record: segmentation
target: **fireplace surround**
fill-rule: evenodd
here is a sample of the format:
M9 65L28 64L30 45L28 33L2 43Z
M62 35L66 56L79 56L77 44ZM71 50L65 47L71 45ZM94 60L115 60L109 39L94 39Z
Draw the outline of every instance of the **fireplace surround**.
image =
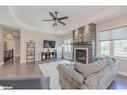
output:
M77 62L85 64L88 64L88 48L75 48L74 53L74 61Z

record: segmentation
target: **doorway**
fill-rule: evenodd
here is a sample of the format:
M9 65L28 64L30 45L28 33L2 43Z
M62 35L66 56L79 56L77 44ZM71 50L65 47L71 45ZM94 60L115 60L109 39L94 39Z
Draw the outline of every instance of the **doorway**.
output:
M4 41L4 63L16 63L14 62L18 60L19 62L20 60L20 29L14 28L15 27L4 26L4 35L3 33L4 37L3 35L4 39L3 37Z

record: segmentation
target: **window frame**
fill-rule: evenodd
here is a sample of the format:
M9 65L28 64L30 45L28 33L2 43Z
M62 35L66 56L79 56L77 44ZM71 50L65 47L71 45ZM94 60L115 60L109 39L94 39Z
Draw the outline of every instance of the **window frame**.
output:
M99 44L99 48L100 46L99 51L100 55L105 56L110 56L111 52L110 48L111 49L110 43L111 44L110 40L109 42L109 55L102 54L101 49L101 42L108 42L106 41L100 41Z
M105 40L110 41L111 41L110 46L110 56L114 57L118 59L127 60L127 57L125 56L121 56L117 55L119 56L115 55L115 41L118 40L127 40L127 25L122 25L124 26L119 26L104 30L100 31L97 32L97 50L99 55L101 55L101 43L100 45L101 41L107 41ZM101 32L104 33L104 32L107 33L102 35ZM126 46L125 47L126 49Z
M69 39L65 39L64 42L64 52L69 53L70 53L74 50L72 50L73 46L71 40L73 40L69 38ZM65 46L67 46L67 50L65 50ZM69 49L70 47L71 45L71 49ZM70 40L70 43L69 41Z
M99 44L99 55L106 56L112 56L116 58L125 59L127 60L126 57L127 59L127 57L123 56L119 56L115 55L115 41L116 41L118 40L116 40L110 41L110 45L109 43L110 47L110 54L108 55L102 55L101 52L101 42L105 42L104 41L100 41ZM127 42L127 39L119 39L122 40L126 40Z
M126 40L127 42L127 39L124 39L120 40L115 40L114 43L114 56L116 57L127 58L127 56L123 56L115 55L115 41L121 41Z

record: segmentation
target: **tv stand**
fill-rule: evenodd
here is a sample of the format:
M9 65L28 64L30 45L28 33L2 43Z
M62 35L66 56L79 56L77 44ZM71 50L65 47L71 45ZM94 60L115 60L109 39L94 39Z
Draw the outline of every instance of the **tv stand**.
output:
M58 58L57 57L57 52L42 52L41 55L41 61L48 59Z

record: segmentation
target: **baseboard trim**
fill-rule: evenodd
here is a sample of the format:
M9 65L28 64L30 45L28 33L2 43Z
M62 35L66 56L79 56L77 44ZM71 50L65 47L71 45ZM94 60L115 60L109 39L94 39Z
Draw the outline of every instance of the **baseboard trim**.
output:
M16 57L20 57L20 55L13 55Z
M28 61L24 60L21 60L20 63L26 63ZM41 61L41 59L37 59L34 61ZM31 62L32 62L32 61L31 60Z
M41 59L37 59L34 61L41 61Z
M124 76L127 76L127 72L118 71L118 74L120 74Z

